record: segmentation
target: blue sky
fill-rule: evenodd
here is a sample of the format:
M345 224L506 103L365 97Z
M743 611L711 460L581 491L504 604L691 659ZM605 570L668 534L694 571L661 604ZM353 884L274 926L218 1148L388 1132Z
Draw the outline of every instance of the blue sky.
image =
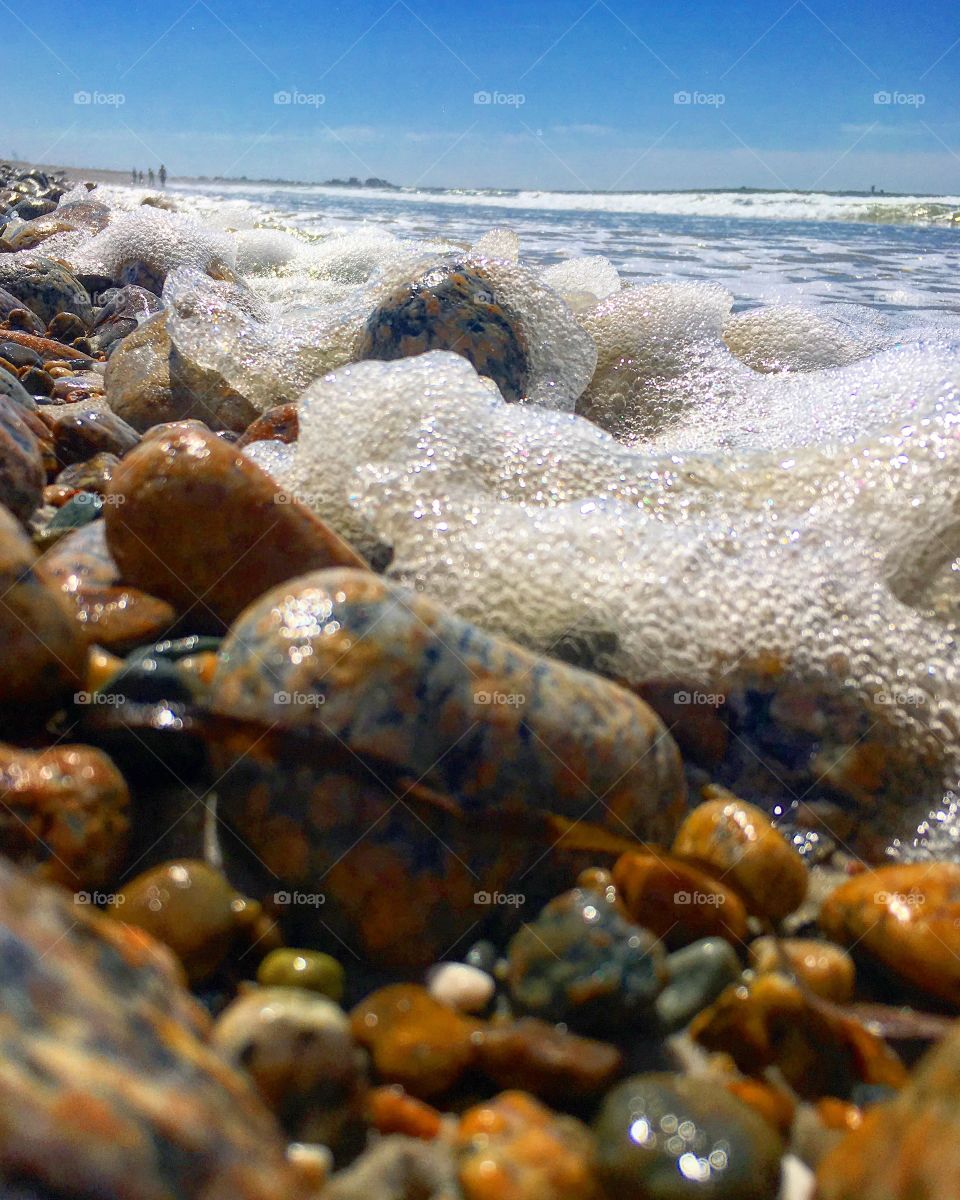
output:
M635 0L479 0L358 0L354 3L193 0L112 4L51 0L34 8L0 2L5 29L2 155L75 165L126 168L165 162L171 173L319 179L348 175L381 175L402 184L585 189L682 188L735 186L960 192L960 7L955 0L898 1L692 0L640 3Z

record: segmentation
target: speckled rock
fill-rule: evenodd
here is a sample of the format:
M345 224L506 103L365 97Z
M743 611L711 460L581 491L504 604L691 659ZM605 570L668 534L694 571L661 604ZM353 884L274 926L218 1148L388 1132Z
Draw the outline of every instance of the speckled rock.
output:
M523 926L511 941L508 950L507 984L513 1004L521 1011L554 1021L561 1021L579 1030L615 1035L653 1023L653 1002L667 980L663 948L654 935L627 920L608 893L575 888L551 901L531 924Z
M207 1020L181 985L170 956L150 939L73 902L61 890L40 886L0 859L0 1189L15 1196L17 1186L33 1197L122 1197L126 1200L307 1200L309 1193L299 1173L285 1160L285 1141L249 1081L204 1043Z
M679 947L704 937L721 936L740 944L747 936L747 915L743 902L736 893L708 874L669 855L639 851L625 853L615 864L612 877L622 904L635 922L651 930L671 947Z
M806 865L797 851L773 826L765 813L721 788L704 788L704 801L686 817L673 843L673 852L698 864L740 893L751 913L774 920L780 920L800 906L806 894L808 878Z
M606 1042L578 1036L547 1022L531 1017L523 1017L515 1020L497 1021L485 1027L476 1039L478 1069L500 1087L521 1089L549 1101L568 1103L574 1098L597 1095L609 1085L620 1071L622 1056L616 1047Z
M910 984L954 1008L960 1008L960 864L943 862L887 866L858 875L836 889L827 899L820 914L820 923L827 935L844 944L856 947L856 952Z
M759 973L778 971L792 973L817 995L838 1003L848 1003L853 997L855 978L855 965L847 952L835 944L810 938L783 938L761 937L751 943L749 955L750 966Z
M403 285L383 301L369 317L356 354L357 361L369 359L392 360L422 354L432 350L452 350L467 358L479 373L494 380L506 400L515 401L526 395L529 376L528 352L518 321L495 297L493 285L478 265L454 264L434 267L420 278Z
M364 1056L352 1039L347 1015L332 1001L306 989L284 988L252 988L233 1001L216 1020L210 1041L228 1061L250 1073L262 1097L291 1137L302 1142L317 1142L336 1148L357 1138L362 1122L366 1089Z
M245 900L218 871L199 860L174 860L149 869L128 882L118 894L118 903L110 909L111 915L129 925L144 930L171 948L182 964L191 983L199 983L210 977L226 958L240 933L250 929L260 915L260 905Z
M0 613L0 667L3 679L0 714L10 720L28 720L68 697L81 685L86 647L69 601L37 571L35 551L10 514L0 509Z
M108 757L99 750L86 746L62 744L36 752L0 744L0 851L23 866L31 866L38 877L77 892L104 887L115 879L122 865L129 832L129 792L122 777Z
M375 1072L383 1080L399 1083L415 1097L427 1098L444 1093L475 1063L477 1054L476 1038L482 1026L433 999L424 988L411 984L394 984L371 993L351 1011L350 1021L354 1039L369 1050Z
M141 433L154 425L192 418L200 418L213 430L227 429L241 432L259 415L257 410L214 372L202 371L182 358L174 348L166 331L166 313L157 313L127 335L111 354L105 376L108 403L115 412Z
M600 1200L595 1167L596 1146L590 1131L574 1118L553 1113L525 1093L512 1090L473 1108L462 1115L457 1134L457 1156L459 1180L465 1200Z
M700 1197L712 1200L771 1200L778 1192L782 1144L777 1132L753 1110L723 1089L718 1083L692 1077L657 1073L635 1076L618 1085L608 1095L595 1122L599 1174L608 1194L618 1200L682 1200L686 1197Z
M757 1076L774 1066L798 1094L808 1099L828 1095L846 1099L858 1082L901 1087L907 1075L899 1059L877 1035L853 1018L810 1001L793 982L781 975L763 974L748 985L728 987L711 1006L695 1017L689 1028L690 1036L708 1050L728 1053L744 1074Z
M0 396L0 502L22 521L26 521L41 503L46 476L41 450L36 438L21 416L22 411L8 398Z
M867 1109L858 1128L847 1134L817 1165L817 1200L953 1200L960 1192L960 1137L958 1133L958 1098L960 1094L960 1028L956 1028L925 1056L898 1097Z
M531 654L444 612L428 600L362 571L331 570L302 577L264 595L242 615L224 641L211 698L217 712L273 728L272 743L239 733L220 740L213 751L224 772L219 813L285 885L325 895L324 909L290 906L288 941L324 937L319 921L380 965L411 971L434 963L479 921L502 921L507 928L518 925L526 907L557 893L576 872L558 881L556 863L570 840L596 837L622 850L627 830L661 837L673 830L685 790L677 751L657 718L634 696L599 677ZM323 755L304 754L304 741L322 737ZM523 704L499 703L502 697L523 698Z
M125 579L171 602L181 611L194 610L194 616L229 623L252 600L295 573L337 564L363 566L358 554L302 505L287 502L272 480L241 453L211 433L181 430L150 440L128 456L114 472L105 519L109 548ZM197 529L203 529L203 554L197 554Z
M295 987L315 992L339 1003L342 999L344 987L344 971L340 963L328 954L312 950L280 947L267 954L258 967L257 976L258 982L265 987Z
M667 956L666 967L669 981L656 999L656 1011L663 1028L668 1031L679 1030L720 995L724 989L738 980L741 974L740 961L728 941L722 938L708 938L693 943Z
M155 640L173 624L176 613L171 605L138 589L119 582L119 571L107 548L104 523L101 519L68 535L46 552L37 570L66 597L84 643L121 650Z
M61 312L74 313L89 327L93 318L92 304L86 289L63 267L50 258L36 256L26 259L0 257L0 286L19 300L46 324Z

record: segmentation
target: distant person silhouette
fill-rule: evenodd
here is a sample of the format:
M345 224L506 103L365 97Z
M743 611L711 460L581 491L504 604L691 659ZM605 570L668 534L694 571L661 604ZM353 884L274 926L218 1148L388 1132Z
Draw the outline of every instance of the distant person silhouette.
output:
M159 170L159 179L161 188L165 188L167 176L165 165L161 163Z
M142 185L144 181L143 171L137 171L137 180L138 184Z
M133 168L131 171L131 181L134 186L137 182L137 169Z
M155 180L154 172L152 168L148 168L148 182L150 187L153 188Z

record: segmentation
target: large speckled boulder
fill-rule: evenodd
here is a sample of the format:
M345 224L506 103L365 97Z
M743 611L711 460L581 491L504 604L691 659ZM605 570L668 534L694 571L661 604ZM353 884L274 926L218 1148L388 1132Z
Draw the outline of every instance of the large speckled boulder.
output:
M65 699L79 686L86 654L86 647L69 601L36 571L36 552L11 515L0 507L0 674L3 682L0 691L0 714L10 719L26 718L49 709L59 700Z
M204 1043L209 1023L182 987L168 955L145 935L108 920L56 889L36 884L0 859L0 1194L11 1195L21 1186L31 1195L77 1200L105 1197L130 1200L306 1200L308 1193L299 1172L287 1162L281 1132L245 1078Z
M210 699L216 711L273 732L273 737L224 736L215 747L223 772L220 813L271 871L265 885L276 892L276 878L306 894L322 893L327 902L291 904L284 910L305 925L331 924L351 947L397 966L425 965L449 948L468 927L496 915L517 924L525 904L535 905L539 871L548 867L565 825L622 844L628 834L662 840L669 837L683 808L684 784L678 751L658 718L641 700L605 679L535 655L451 615L427 599L363 571L334 569L300 577L266 593L236 621L223 645ZM308 753L302 744L312 738L324 743ZM535 845L523 840L536 822Z

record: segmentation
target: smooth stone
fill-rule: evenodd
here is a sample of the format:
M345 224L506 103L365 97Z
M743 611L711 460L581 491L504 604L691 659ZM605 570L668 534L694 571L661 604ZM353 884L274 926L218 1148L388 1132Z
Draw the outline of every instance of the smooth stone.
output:
M597 1200L596 1147L591 1131L574 1117L556 1114L522 1091L508 1091L466 1111L459 1121L456 1143L459 1182L465 1200Z
M607 1194L620 1200L684 1200L687 1196L713 1200L771 1200L778 1192L782 1143L776 1131L753 1110L712 1081L662 1072L628 1078L609 1093L593 1126L597 1140L598 1172Z
M344 1142L357 1141L362 1121L367 1086L363 1054L352 1039L349 1018L335 1002L310 990L291 987L252 987L232 1002L218 1017L211 1033L211 1044L231 1064L248 1072L262 1097L290 1137L298 1141L323 1143L336 1151Z
M82 745L60 744L48 749L33 751L0 744L0 845L4 854L46 881L57 883L75 892L105 887L116 878L123 864L128 841L130 798L126 783L110 759L98 749Z
M13 401L5 397L0 397L0 503L25 523L42 502L46 474L41 449L37 439L23 418L29 414L16 407Z
M194 418L202 419L211 429L243 432L259 415L259 411L212 371L203 371L189 363L175 350L166 329L166 313L157 313L127 334L111 353L105 375L107 400L113 410L141 432L159 424Z
M109 410L102 400L95 399L74 404L48 405L41 409L40 415L51 432L57 459L62 467L88 460L98 453L109 453L121 458L138 445L139 435L124 421Z
M464 957L465 963L484 972L492 975L496 968L500 955L497 947L493 942L483 939L473 944Z
M688 1029L691 1038L709 1051L727 1053L743 1074L759 1078L774 1067L801 1097L812 1099L827 1095L846 1099L858 1083L883 1084L899 1088L907 1077L902 1063L884 1041L856 1019L805 996L795 983L782 975L766 974L755 977L749 984L728 987L710 1007L695 1016Z
M11 515L0 507L0 606L0 667L4 681L0 715L13 722L31 722L36 716L68 698L82 683L86 646L69 600L39 572L36 552Z
M340 963L330 955L315 950L283 948L272 950L260 963L257 973L257 980L263 987L296 987L322 994L339 1003L342 999L344 988L344 971Z
M632 920L653 932L672 948L678 948L703 938L720 936L741 945L747 936L747 916L745 907L738 895L713 877L670 855L638 851L625 853L614 865L612 879L620 900Z
M276 440L288 444L296 442L299 434L299 420L297 404L287 403L269 409L250 423L236 444L239 449L262 440Z
M43 360L35 350L13 341L3 340L0 331L0 355L8 362L17 368L33 366L42 366Z
M595 1096L605 1090L619 1073L622 1062L621 1051L609 1043L575 1035L551 1023L530 1016L517 1019L491 1022L477 1037L477 1068L499 1087L521 1089L545 1100L566 1104L576 1098Z
M808 870L799 853L774 827L765 812L721 788L704 788L705 801L692 810L683 822L674 840L672 853L697 863L739 892L751 913L776 921L790 914L803 902L808 887Z
M245 1074L233 1068L206 1042L209 1021L183 986L171 955L148 936L71 899L62 889L40 885L0 858L0 1109L4 1133L0 1141L0 1177L9 1196L20 1186L32 1197L122 1197L126 1200L214 1200L306 1200L313 1194L285 1155L286 1140Z
M12 312L24 313L28 316L26 323L28 327L27 331L42 337L45 331L45 324L31 310L23 308L23 302L5 288L0 287L0 321L6 321Z
M0 397L11 402L18 413L27 412L36 412L37 406L30 393L16 375L5 369L0 369Z
M86 336L87 327L76 315L71 313L61 312L50 321L46 331L46 336L52 339L71 346L75 341Z
M320 520L300 504L279 502L277 484L241 453L210 432L179 430L150 439L124 459L111 479L105 521L109 548L125 579L173 604L181 612L193 610L196 617L228 624L256 597L297 573L333 565L363 566L360 556Z
M35 368L29 368L21 377L20 381L23 388L31 398L32 403L36 403L32 398L37 396L44 397L52 397L56 382L46 371Z
M817 1164L817 1200L911 1200L915 1197L925 1200L955 1200L960 1191L960 1027L956 1027L920 1061L907 1084L894 1099L867 1109L859 1126L845 1135Z
M109 913L126 924L143 930L170 947L182 964L191 983L200 983L214 974L229 954L239 934L250 929L260 914L259 905L246 901L230 884L222 874L202 861L185 859L171 861L148 869L124 885Z
M656 1011L664 1028L673 1031L683 1028L701 1011L713 1002L728 986L737 982L741 974L741 963L728 941L722 938L707 938L691 944L667 956L666 963L668 982L656 1000Z
M477 1060L476 1035L482 1026L437 1001L421 986L401 983L387 986L370 994L351 1011L350 1021L354 1039L369 1051L375 1072L382 1080L399 1083L416 1098L427 1099L448 1091Z
M495 299L493 283L483 275L481 267L457 264L437 266L420 278L400 286L377 307L367 321L355 355L357 361L376 360L389 361L437 350L452 350L468 359L479 373L494 380L505 400L517 401L526 395L529 377L528 351L517 319Z
M855 979L855 966L849 954L838 945L810 938L790 938L776 939L765 935L750 944L749 962L752 969L759 973L790 971L816 995L840 1004L848 1003L853 998Z
M440 1134L442 1127L442 1118L439 1111L426 1103L408 1095L400 1085L392 1084L371 1089L367 1097L367 1115L370 1125L381 1135L400 1134L410 1137L432 1140Z
M627 920L608 893L574 889L552 900L532 923L523 926L508 945L506 982L511 999L518 1011L566 1024L584 1033L600 1032L616 1036L652 1023L653 1002L667 981L663 948L654 935Z
M64 596L77 627L77 634L85 644L98 644L109 649L124 650L157 638L174 623L175 613L171 605L136 588L120 583L119 571L107 548L104 521L96 521L69 534L47 551L38 569L46 580Z
M89 295L75 277L52 259L39 256L30 257L26 261L18 257L11 262L0 255L0 287L20 300L22 304L33 312L46 324L62 312L74 313L87 327L92 323L93 313Z
M66 490L93 492L102 496L106 493L113 472L119 461L116 455L105 452L100 452L84 462L71 464L58 473L52 486Z
M496 982L487 972L464 963L449 962L436 965L428 972L427 987L433 998L459 1011L467 1013L481 1013L488 1007L494 996L496 989Z
M831 893L822 908L818 922L827 935L840 943L855 948L857 954L880 965L900 980L955 1008L960 1008L960 865L949 862L920 863L888 866L858 874Z

